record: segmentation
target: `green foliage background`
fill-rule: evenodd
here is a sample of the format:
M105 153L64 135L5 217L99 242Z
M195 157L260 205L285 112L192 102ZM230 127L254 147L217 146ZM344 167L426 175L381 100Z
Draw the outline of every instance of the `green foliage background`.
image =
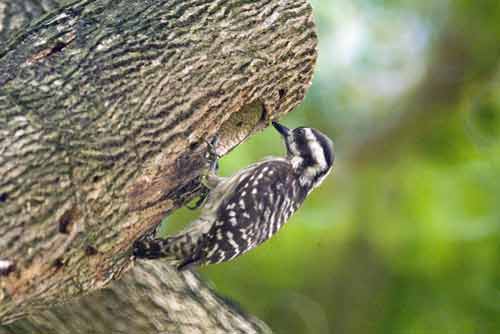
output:
M223 294L240 303L242 307L265 321L278 333L347 333L351 334L392 333L450 333L454 334L500 333L500 2L496 0L475 1L357 0L315 0L313 5L318 26L320 57L314 82L303 105L281 121L288 126L313 126L330 135L335 141L336 161L333 173L310 197L301 209L277 236L257 249L231 262L201 269L201 273ZM277 132L269 128L243 144L221 161L221 174L227 175L268 155L281 155L284 149ZM176 229L199 213L181 210L168 219L167 230Z

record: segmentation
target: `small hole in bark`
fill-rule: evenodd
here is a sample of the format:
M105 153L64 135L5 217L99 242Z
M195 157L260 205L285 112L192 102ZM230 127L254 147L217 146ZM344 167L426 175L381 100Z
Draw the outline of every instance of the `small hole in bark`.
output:
M240 127L244 124L243 123L242 121L238 121L235 125L237 126L235 127Z
M53 47L51 51L52 55L54 53L56 53L61 51L68 45L62 41L57 41L55 45Z
M194 142L189 145L189 148L192 152L198 145L198 143Z
M286 90L284 89L279 89L278 93L279 95L279 99L282 100L284 98L286 94Z
M0 259L0 276L7 276L12 273L16 270L16 265L14 261Z
M97 183L100 179L101 178L97 175L95 175L94 177L93 175L92 181L93 183Z
M6 193L1 193L0 196L0 203L4 203L6 202L8 198L8 194Z
M259 122L265 122L268 114L268 111L265 104L263 102L261 105L261 113Z
M92 256L97 254L99 252L94 247L90 245L86 245L84 250L86 255L88 256Z
M67 211L66 211L60 219L58 225L58 232L64 234L68 234L69 232L69 226L71 223L71 211L69 210Z
M54 260L52 266L53 264L53 267L57 270L64 266L64 263L62 259L60 258L58 258Z

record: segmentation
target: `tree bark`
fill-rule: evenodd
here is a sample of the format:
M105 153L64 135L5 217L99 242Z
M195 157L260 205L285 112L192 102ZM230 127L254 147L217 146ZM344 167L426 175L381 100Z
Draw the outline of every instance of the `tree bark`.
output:
M20 30L24 26L28 24L35 19L60 6L69 0L15 0L11 1L7 0L0 0L0 50L4 50L5 45L3 45L12 33Z
M178 333L182 334L213 333L269 333L270 331L264 324L256 319L243 314L235 305L231 305L217 297L191 272L178 273L171 267L159 261L149 261L135 267L124 275L122 279L112 282L109 287L105 288L65 305L35 314L28 319L21 319L0 329L0 334L41 333L76 334L101 333Z
M218 153L224 154L276 118L294 109L302 100L310 82L316 57L316 38L311 10L307 0L217 0L81 0L68 4L64 1L0 1L0 36L7 37L0 46L0 271L0 322L7 323L30 314L35 317L39 311L105 286L131 267L130 251L133 241L157 226L164 217L193 197L199 190L199 174L203 166L207 139L219 136ZM39 12L42 17L26 26L13 25L13 5L28 4L45 4ZM187 276L166 268L162 279L166 284L189 283ZM127 274L130 282L156 270L154 265L143 263ZM165 302L161 305L170 317L177 304ZM120 297L123 288L112 288L111 292ZM161 295L168 301L171 294L164 289ZM18 22L31 22L25 17Z

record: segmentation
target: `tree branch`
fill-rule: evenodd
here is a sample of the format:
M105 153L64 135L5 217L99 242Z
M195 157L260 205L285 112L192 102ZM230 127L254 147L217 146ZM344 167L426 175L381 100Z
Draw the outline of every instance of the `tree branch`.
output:
M266 333L271 332L263 323L243 313L233 304L231 305L217 297L191 272L184 272L179 275L174 269L159 261L149 261L137 265L119 280L112 283L106 288L62 306L46 311L40 312L28 318L15 322L0 329L0 334L39 333L77 334L100 333L177 333L181 334L206 333Z

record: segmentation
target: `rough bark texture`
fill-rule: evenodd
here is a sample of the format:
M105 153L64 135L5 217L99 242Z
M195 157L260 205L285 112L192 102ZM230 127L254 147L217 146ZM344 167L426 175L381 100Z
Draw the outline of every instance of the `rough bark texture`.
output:
M270 332L265 325L253 318L243 315L234 304L230 305L214 296L213 292L203 285L193 273L185 272L180 275L173 269L167 265L157 261L151 261L135 267L124 275L122 279L112 282L109 288L105 288L65 305L58 306L48 311L43 311L34 315L28 319L22 319L0 329L0 334L41 333L76 334L101 333L183 333L187 334L216 333L266 333Z
M205 140L217 134L220 138L219 153L223 154L275 118L292 110L302 99L309 85L316 56L316 39L310 6L306 0L216 0L92 0L71 2L63 1L0 1L0 71L0 259L15 264L0 276L0 322L8 322L104 286L130 266L130 248L134 240L153 228L170 212L194 196L199 189L198 175L204 164ZM168 269L162 278L167 284L185 281L186 277ZM40 14L53 9L26 26L20 26L31 19L22 12L32 13L35 6ZM151 271L142 265L127 275L135 276L138 270Z
M20 30L24 26L48 12L57 8L67 1L63 0L15 0L11 1L7 0L0 0L0 50L4 49L3 43L7 40L12 33Z

